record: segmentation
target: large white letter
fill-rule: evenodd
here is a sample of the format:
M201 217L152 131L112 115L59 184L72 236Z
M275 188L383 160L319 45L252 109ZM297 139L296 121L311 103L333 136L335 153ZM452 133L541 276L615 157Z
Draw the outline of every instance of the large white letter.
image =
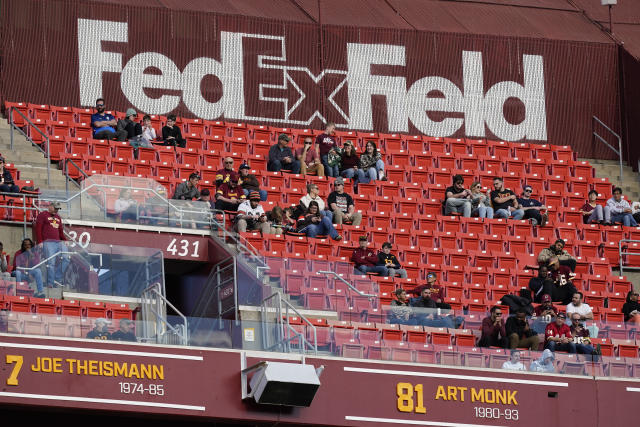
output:
M181 90L181 74L175 63L164 55L154 52L144 52L136 55L127 63L122 71L121 80L121 87L124 94L133 105L142 111L149 114L166 114L178 106L181 97L173 95L163 95L156 99L148 97L144 92L144 88L153 88L169 90ZM150 67L154 67L160 70L160 74L144 74L145 70Z
M408 118L404 103L406 92L406 81L404 77L379 76L371 75L371 66L376 64L385 65L396 65L405 66L405 46L395 46L380 44L369 44L347 43L348 67L347 75L349 107L349 128L354 129L373 130L372 95L386 95L388 126L389 132L408 132Z
M498 138L510 141L515 141L525 138L535 140L547 140L546 125L546 114L543 65L542 57L535 55L523 55L524 85L509 81L498 83L488 90L484 100L485 112L485 118L487 126ZM514 125L508 122L505 118L503 112L504 103L509 98L519 98L525 106L525 118L520 124Z
M481 52L463 51L462 63L463 69L464 106L465 116L465 132L466 136L485 137L484 107L484 90L482 58Z
M446 118L439 122L433 121L428 117L427 111L450 112L461 112L463 109L463 96L459 89L454 83L447 79L440 77L424 77L413 84L407 93L406 102L406 106L409 118L416 128L426 135L438 137L446 137L455 133L462 125L463 119L457 118ZM430 91L438 91L444 94L444 98L434 97L430 98L427 96Z
M101 41L128 42L128 24L124 22L119 22L83 19L78 19L78 40L79 74L80 105L94 105L96 99L103 96L102 87L102 72L120 72L122 68L122 55L114 52L102 52Z

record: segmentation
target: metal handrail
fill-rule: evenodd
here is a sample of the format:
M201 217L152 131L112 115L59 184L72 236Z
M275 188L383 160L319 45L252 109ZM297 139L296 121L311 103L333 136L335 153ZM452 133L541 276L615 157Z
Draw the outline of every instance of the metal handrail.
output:
M608 126L595 116L592 116L592 136L598 139L608 147L616 154L619 156L620 175L619 177L621 185L623 181L623 170L622 147L622 138ZM610 144L601 136L597 133L593 125L593 121L595 121L603 127L618 140L618 150Z
M147 306L146 308L152 311L156 318L158 320L167 328L176 335L181 336L182 344L183 345L187 346L189 341L188 334L188 319L159 291L160 283L154 283L145 289L142 296L143 305L148 293L153 293L155 297L160 299L163 303L169 306L178 316L182 318L183 324L182 323L183 334L180 334L179 329L170 324L167 319L151 307ZM149 319L142 319L145 321Z
M277 306L275 307L277 319L276 320L280 333L280 341L275 343L272 347L283 345L283 349L290 353L290 342L298 339L301 344L300 351L304 353L305 346L311 348L314 354L317 355L317 327L298 311L293 305L283 298L281 292L278 291L263 299L261 306L261 315L263 327L263 343L267 343L266 336L266 330L265 325L269 322L266 322L266 311L268 311L266 305L267 301L275 298L277 302ZM313 332L313 345L307 340L305 336L294 329L289 322L289 308L303 321L310 327ZM293 337L285 337L285 324L288 332L292 333ZM284 302L285 312L284 317L282 311L282 306Z
M33 143L38 149L46 155L47 161L47 184L51 184L50 167L51 160L50 159L50 141L48 136L41 130L26 116L18 109L13 106L9 108L10 139L10 147L13 151L13 144L14 138L13 134L14 128ZM46 151L42 150L42 149L39 145L34 143L33 139L31 138L17 126L15 124L13 120L13 112L17 112L27 123L29 125L42 135L46 143Z
M18 266L16 268L21 270L30 271L38 268L50 260L55 258L61 255L76 255L78 252L61 251L56 253L45 259L40 261L39 263L35 265L30 267L26 267ZM100 265L102 266L102 254L97 253L93 253L87 252L87 255L99 257L100 261Z
M620 275L623 275L624 269L631 270L639 270L640 267L625 266L623 262L624 257L630 255L635 255L640 256L640 252L627 252L628 245L623 245L623 243L640 243L640 240L622 239L618 242L619 256Z
M377 297L377 295L365 293L359 290L350 283L347 281L345 279L335 272L331 271L319 271L316 273L321 274L328 275L332 275L348 286L349 288L359 295L362 296L372 299Z

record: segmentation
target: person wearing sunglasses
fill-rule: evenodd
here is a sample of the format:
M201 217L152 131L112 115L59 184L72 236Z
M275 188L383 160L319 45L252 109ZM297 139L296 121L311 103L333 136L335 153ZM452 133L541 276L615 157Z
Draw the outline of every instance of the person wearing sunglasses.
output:
M92 114L91 119L91 125L93 129L93 139L103 139L110 140L125 141L127 137L127 130L116 130L117 122L113 115L105 111L106 107L105 100L99 97L96 101L96 113Z
M540 201L532 198L533 188L529 185L525 185L522 196L518 199L519 209L523 209L524 213L523 220L530 220L531 224L534 225L545 226L548 219L547 213L540 212L547 209Z
M623 306L622 310L624 317L625 322L640 323L640 303L638 302L639 296L639 292L635 290L630 290L627 295L625 304Z
M225 157L223 161L223 168L218 170L216 174L215 182L217 187L224 183L228 183L232 179L236 181L240 179L239 172L234 171L234 159L231 157Z

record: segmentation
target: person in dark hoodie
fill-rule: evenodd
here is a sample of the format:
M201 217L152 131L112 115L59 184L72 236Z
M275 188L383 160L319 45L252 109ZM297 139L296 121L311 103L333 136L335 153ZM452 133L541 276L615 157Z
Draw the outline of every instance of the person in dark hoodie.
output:
M391 253L392 246L390 242L385 242L382 246L382 250L378 254L378 260L377 265L381 266L385 266L388 270L388 277L394 277L397 275L403 279L407 278L407 271L403 269L399 261L395 255Z
M539 336L531 329L527 320L527 313L522 307L515 312L515 315L508 318L505 325L506 335L509 341L509 348L514 349L520 347L524 347L534 351L538 351L539 341Z
M411 307L414 307L414 315L416 319L416 323L420 325L432 327L439 327L454 328L453 320L449 317L440 315L439 310L435 301L431 297L432 289L426 285L420 288L416 288L414 292L418 293L418 297L411 299L410 303Z
M388 276L389 273L387 267L376 265L378 262L378 258L373 250L368 248L367 236L362 235L359 239L359 247L353 250L350 261L355 264L355 274L379 273L382 276Z

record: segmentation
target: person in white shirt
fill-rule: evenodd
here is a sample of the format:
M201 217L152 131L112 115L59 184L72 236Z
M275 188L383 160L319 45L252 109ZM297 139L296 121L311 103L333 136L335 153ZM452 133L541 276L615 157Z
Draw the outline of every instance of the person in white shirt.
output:
M156 140L157 138L156 132L152 125L151 121L151 117L148 115L144 115L143 120L142 126L142 130L143 130L141 139L147 143L146 145L141 144L141 146L146 147L152 147L151 142Z
M118 200L115 201L114 210L120 217L122 222L137 221L137 204L136 200L132 198L131 189L125 188L121 190Z
M572 302L567 305L566 308L567 317L571 318L571 313L578 313L581 320L592 320L594 316L591 307L587 304L582 302L583 296L584 295L580 292L573 293Z
M307 210L311 201L316 201L320 210L321 215L327 217L332 222L333 218L333 214L330 210L326 210L326 204L319 195L319 188L316 184L312 183L307 183L307 194L300 199L300 205L303 209L303 212Z
M524 365L520 360L521 356L521 351L517 349L513 349L511 351L511 355L510 360L503 363L502 368L508 370L525 371L526 369Z
M263 208L260 204L260 194L256 191L251 191L249 195L249 199L241 203L238 208L238 214L236 218L236 227L238 232L245 232L248 230L260 230L264 234L268 234L270 231L270 224L267 220L267 217Z
M607 201L607 205L610 209L612 222L621 222L626 227L637 227L638 225L632 214L632 210L628 201L622 198L622 189L616 186L613 190L613 197Z

